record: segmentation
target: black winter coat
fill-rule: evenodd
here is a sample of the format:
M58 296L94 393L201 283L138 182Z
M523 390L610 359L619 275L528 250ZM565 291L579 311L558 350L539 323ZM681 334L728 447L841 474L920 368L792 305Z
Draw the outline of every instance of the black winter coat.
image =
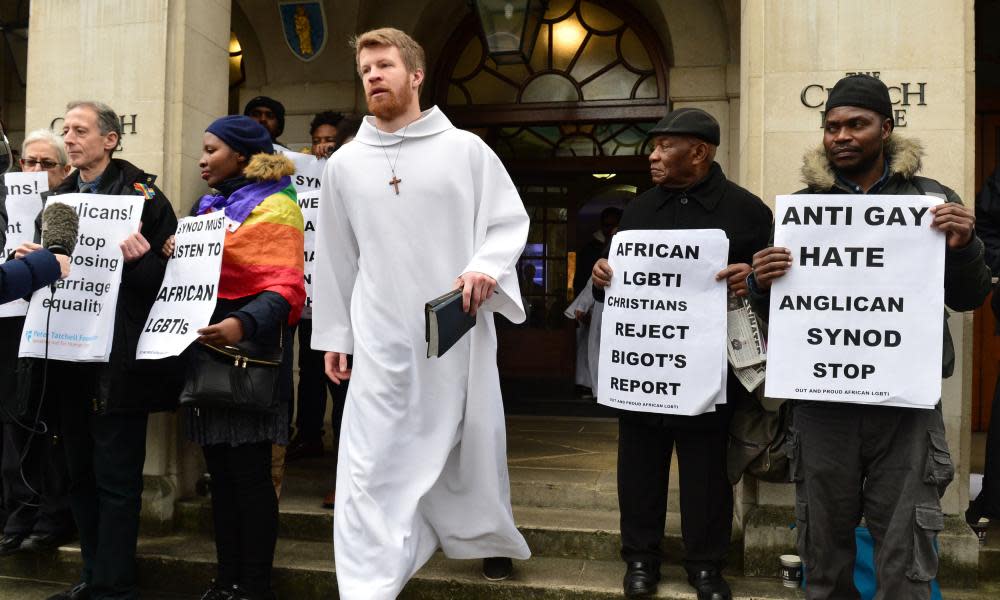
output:
M771 210L755 195L727 179L719 165L714 162L708 177L686 190L670 190L657 186L641 194L625 208L618 230L722 229L729 239L729 264L740 263L751 264L754 253L768 246L773 219ZM715 412L694 416L665 415L622 410L620 417L627 420L670 427L707 430L727 429L733 407L750 395L730 369L728 373L726 404L718 406ZM595 290L595 297L603 302L603 290Z
M108 362L95 365L97 397L93 403L98 413L108 413L174 410L183 383L184 366L178 357L155 360L136 360L137 343L165 274L166 261L158 251L176 230L177 220L171 204L161 190L154 185L156 176L148 174L125 160L113 159L102 175L97 193L111 195L144 195L143 185L151 196L143 203L141 232L150 244L151 250L140 259L124 266L116 311L112 349ZM74 171L50 195L58 195L77 192L79 173Z

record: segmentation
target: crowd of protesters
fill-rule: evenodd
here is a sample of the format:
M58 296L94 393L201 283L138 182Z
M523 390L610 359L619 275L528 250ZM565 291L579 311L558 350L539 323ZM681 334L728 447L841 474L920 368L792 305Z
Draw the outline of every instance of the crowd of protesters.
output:
M78 583L52 599L136 598L136 559L149 413L176 409L177 398L195 383L197 352L249 344L280 363L274 412L227 408L182 408L181 419L186 436L201 447L210 485L218 573L202 600L273 599L271 574L278 534L278 507L285 462L325 455L326 403L336 453L349 391L347 353L314 349L313 313L305 306L303 220L291 178L296 169L279 140L285 128L286 110L277 99L260 96L247 103L243 115L220 116L205 127L198 166L211 193L181 201L197 216L223 210L228 222L217 302L211 321L181 360L136 361L136 345L173 252L177 218L155 175L114 155L122 133L119 115L100 101L75 101L68 104L60 136L46 130L28 133L21 149L20 169L47 173L49 198L70 193L143 196L141 226L119 244L124 263L110 356L107 362L83 363L17 358L23 317L0 318L0 395L33 398L40 406L35 424L4 417L2 445L3 509L0 555L51 550L79 538L83 568ZM863 517L875 540L878 587L883 598L928 599L939 562L934 541L943 521L940 499L954 476L941 410L796 401L788 442L800 555L804 562L809 600L854 598L855 528ZM618 477L625 597L655 596L660 577L671 454L676 450L680 465L680 498L687 579L700 600L727 600L733 596L723 572L732 534L733 488L727 478L727 444L733 406L753 400L729 371L729 403L697 418L628 411L620 416ZM990 269L1000 268L1000 188L995 175L980 195L975 213L951 190L918 175L923 151L918 142L897 134L887 87L875 78L860 75L842 78L828 93L821 146L805 154L803 173L807 194L918 195L941 189L945 202L935 208L932 226L945 236L945 300L952 309L966 311L980 307L991 290ZM596 302L615 276L602 254L615 231L722 228L731 240L728 267L716 275L738 296L748 296L761 319L767 319L771 285L793 269L789 249L772 246L772 212L758 197L728 180L714 157L722 139L719 124L704 110L674 110L649 131L652 187L621 210L600 215L607 228L587 256ZM374 120L327 111L315 115L309 127L309 155L331 160L357 136L396 136L438 117L413 99L423 80L423 54L392 30L381 30L358 47L359 67ZM0 301L22 298L70 273L69 257L51 253L36 240L13 251L0 272ZM970 505L967 518L1000 517L996 455L989 457L984 493ZM484 555L487 578L504 579L512 573L509 557ZM950 376L955 355L946 321L942 378ZM472 301L472 313L501 277L483 276L485 294ZM323 506L336 507L335 470ZM293 390L294 342L297 338L298 386ZM400 190L394 169L386 193ZM401 102L386 109L386 94ZM351 206L351 200L337 197L338 206ZM356 233L345 225L338 234Z

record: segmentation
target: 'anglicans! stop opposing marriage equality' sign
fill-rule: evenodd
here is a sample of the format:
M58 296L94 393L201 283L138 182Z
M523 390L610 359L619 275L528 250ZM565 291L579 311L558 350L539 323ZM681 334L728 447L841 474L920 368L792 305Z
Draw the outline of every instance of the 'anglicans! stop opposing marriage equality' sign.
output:
M793 264L787 274L774 282L771 290L766 394L770 397L928 408L935 406L941 394L942 322L944 307L945 234L931 228L931 207L941 201L930 196L799 195L777 197L775 245L790 249Z
M714 276L726 266L729 242L722 230L636 230L618 233L611 242L609 260L613 273L612 281L606 292L601 333L598 402L619 409L668 414L695 415L714 411L716 405L725 403L727 363L727 286L725 281L716 281Z
M79 215L79 235L71 261L71 272L67 278L56 282L54 294L46 286L33 294L27 314L20 345L19 356L50 359L80 362L107 362L111 349L117 301L124 265L119 244L139 228L144 197L138 196L114 196L90 194L66 194L48 200L68 204Z

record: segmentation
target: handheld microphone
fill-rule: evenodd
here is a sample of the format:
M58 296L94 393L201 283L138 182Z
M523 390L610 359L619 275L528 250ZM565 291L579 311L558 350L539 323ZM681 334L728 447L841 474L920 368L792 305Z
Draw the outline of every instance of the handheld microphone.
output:
M78 238L79 218L75 210L69 206L60 202L50 202L43 211L41 230L42 246L55 254L60 254L68 256L72 255Z

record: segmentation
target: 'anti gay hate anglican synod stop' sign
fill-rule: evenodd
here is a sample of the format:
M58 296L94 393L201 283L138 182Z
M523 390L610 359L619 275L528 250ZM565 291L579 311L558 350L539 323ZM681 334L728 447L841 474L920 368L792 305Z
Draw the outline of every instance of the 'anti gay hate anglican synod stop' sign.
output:
M791 250L792 266L785 276L776 280L771 289L766 395L770 397L928 408L936 406L941 393L942 319L944 308L944 234L931 228L931 207L941 201L929 196L799 195L777 197L775 245Z

